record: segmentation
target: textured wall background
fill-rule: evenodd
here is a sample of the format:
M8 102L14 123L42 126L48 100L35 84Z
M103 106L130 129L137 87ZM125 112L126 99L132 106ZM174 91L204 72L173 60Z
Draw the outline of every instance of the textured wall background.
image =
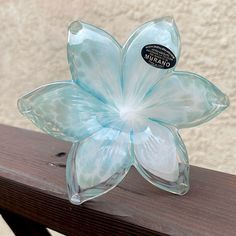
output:
M190 1L184 0L180 1L168 0L170 1L133 0L111 1L107 0L93 1L33 0L23 0L19 1L9 0L0 0L0 20L1 24L0 49L0 76L1 80L0 91L0 123L23 127L30 129L36 129L33 125L19 114L16 107L17 97L41 85L52 81L70 78L66 55L67 27L70 22L79 19L96 25L103 28L115 36L122 44L135 28L146 21L166 15L174 16L182 37L182 55L177 70L185 70L195 72L204 76L214 83L230 97L231 107L212 121L199 127L180 131L188 149L191 164L219 170L236 174L236 80L235 76L236 66L235 54L236 50L236 0L200 0Z

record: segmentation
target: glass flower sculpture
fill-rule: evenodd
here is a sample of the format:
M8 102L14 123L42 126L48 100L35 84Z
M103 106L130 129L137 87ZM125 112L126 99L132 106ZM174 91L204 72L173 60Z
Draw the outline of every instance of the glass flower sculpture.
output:
M146 23L137 29L127 41L123 47L110 35L97 27L78 21L72 23L69 27L67 51L72 80L56 82L45 85L20 98L18 102L18 107L21 113L47 134L59 139L73 142L68 158L66 167L68 191L70 201L75 204L80 204L88 200L99 196L114 188L125 177L131 166L135 166L137 170L147 181L161 189L180 195L185 194L189 188L189 165L187 152L184 144L179 134L178 129L196 126L213 118L225 109L229 104L228 98L219 89L206 79L194 73L175 71L175 67L179 59L180 53L180 36L174 20L170 17L164 17Z

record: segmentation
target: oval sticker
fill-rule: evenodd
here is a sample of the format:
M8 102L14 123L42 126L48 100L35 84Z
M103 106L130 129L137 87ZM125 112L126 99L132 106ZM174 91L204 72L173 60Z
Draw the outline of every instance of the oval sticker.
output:
M152 66L162 69L169 69L175 66L176 62L176 58L172 51L166 47L158 44L150 44L143 47L141 53L142 56L145 61L146 62Z

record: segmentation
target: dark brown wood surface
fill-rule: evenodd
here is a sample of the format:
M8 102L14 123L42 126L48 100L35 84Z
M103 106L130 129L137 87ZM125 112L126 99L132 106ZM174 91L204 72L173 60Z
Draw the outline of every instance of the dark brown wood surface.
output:
M20 215L67 235L151 235L202 236L236 236L236 176L191 166L191 190L186 196L176 196L157 189L145 181L133 168L123 182L113 190L105 195L79 206L72 205L67 199L65 177L65 170L66 154L70 147L70 143L62 142L43 134L12 127L0 125L0 208ZM219 153L219 159L224 153Z

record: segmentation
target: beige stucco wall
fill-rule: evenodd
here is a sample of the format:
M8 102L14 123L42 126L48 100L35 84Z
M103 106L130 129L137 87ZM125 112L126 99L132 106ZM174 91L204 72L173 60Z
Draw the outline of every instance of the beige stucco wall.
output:
M214 83L231 98L231 107L219 116L208 123L198 127L180 131L188 149L191 164L219 170L236 174L236 80L235 76L236 66L235 59L236 45L236 5L235 0L226 0L172 1L131 0L113 1L104 0L96 1L89 0L85 1L45 0L23 0L19 1L9 0L0 0L0 27L1 31L0 42L0 123L31 129L35 129L33 125L18 113L16 106L16 101L19 96L41 85L52 81L68 79L70 75L67 64L66 53L67 27L70 22L78 18L103 28L115 36L123 44L131 32L139 25L151 19L167 15L171 15L175 17L178 26L182 37L182 55L177 69L192 71L204 76Z

